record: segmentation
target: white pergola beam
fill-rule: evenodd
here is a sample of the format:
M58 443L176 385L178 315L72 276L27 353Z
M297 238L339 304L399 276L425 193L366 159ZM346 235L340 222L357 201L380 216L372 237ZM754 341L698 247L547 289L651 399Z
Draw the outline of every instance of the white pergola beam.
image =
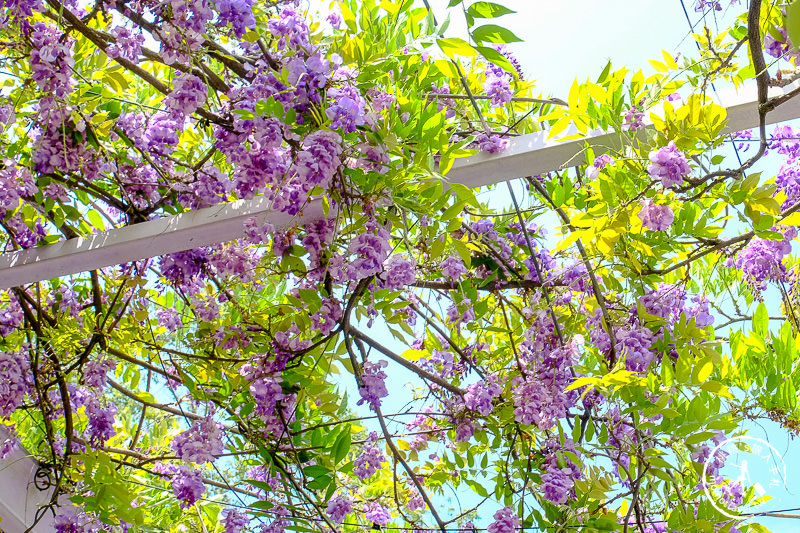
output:
M59 277L237 239L244 236L244 221L255 216L260 223L268 222L279 229L321 218L323 214L321 202L317 200L308 205L298 217L269 210L269 201L261 196L251 200L243 200L110 230L93 236L76 238L53 244L0 255L0 288L7 288ZM581 139L565 141L547 138L547 131L511 138L506 150L498 154L483 153L456 161L447 176L450 181L474 188L525 176L545 173L585 162L582 154L585 144L619 149L620 137L617 133L593 132ZM725 132L730 133L758 126L758 101L734 97L728 104ZM791 99L767 115L769 124L800 118L800 99ZM777 91L770 96L777 96L793 89L794 85Z
M39 465L23 448L17 448L10 456L0 462L0 529L5 533L23 533L34 521L36 513L40 506L49 503L52 495L52 489L41 491L34 485L34 477ZM47 512L33 530L36 533L54 532L52 513ZM8 429L4 426L0 426L0 444L8 437ZM61 503L67 506L73 505L64 499Z

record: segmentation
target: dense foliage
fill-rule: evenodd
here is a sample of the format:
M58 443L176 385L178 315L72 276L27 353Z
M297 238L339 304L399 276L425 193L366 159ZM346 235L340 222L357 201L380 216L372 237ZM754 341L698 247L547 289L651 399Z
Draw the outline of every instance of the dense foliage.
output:
M742 10L734 25L720 34L699 30L697 58L659 57L652 76L607 67L595 82L575 83L566 102L539 96L505 46L518 38L492 20L511 11L490 1L451 0L452 16L466 17L470 40L450 37L428 9L408 0L334 1L325 20L311 20L295 2L238 0L96 0L3 0L0 29L3 87L0 93L0 212L5 253L241 199L263 197L290 222L274 225L257 216L244 226L241 239L10 289L0 296L0 420L17 435L1 445L4 456L22 444L49 472L52 510L59 531L351 531L363 529L546 531L759 531L737 511L758 499L753 489L719 475L727 457L717 447L750 420L769 417L791 433L799 429L800 333L795 315L797 264L791 250L800 224L800 132L786 125L767 133L768 114L795 94L769 100L767 86L788 84L795 77L794 16L781 1L697 2L699 11ZM487 197L444 178L456 159L480 152L501 153L511 137L539 131L557 137L573 126L573 140L600 128L617 133L615 146L587 145L581 157ZM733 153L724 109L705 95L711 84L736 85L756 81L761 127L738 134L740 161ZM761 168L766 153L781 159L778 173Z

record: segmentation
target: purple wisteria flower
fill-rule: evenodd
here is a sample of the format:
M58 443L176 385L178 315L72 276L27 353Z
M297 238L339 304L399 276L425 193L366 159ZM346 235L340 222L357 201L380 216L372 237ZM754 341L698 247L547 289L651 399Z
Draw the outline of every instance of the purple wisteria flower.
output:
M145 41L144 35L140 32L134 32L123 26L117 26L111 32L116 40L107 47L106 52L109 58L124 58L134 63L138 63L141 52L141 48Z
M165 113L157 113L151 120L148 125L144 136L144 140L147 144L148 149L155 154L164 155L170 153L179 142L179 138L177 132L181 126L175 120Z
M357 89L349 86L335 88L328 90L328 97L334 102L326 110L326 115L333 122L329 125L331 129L337 129L341 128L344 133L350 133L356 131L357 126L365 125L365 101Z
M485 73L485 80L483 86L486 95L491 97L491 103L492 107L497 107L508 103L512 100L513 94L510 87L511 76L501 68L495 65L490 64Z
M643 123L644 114L639 106L633 106L626 112L625 119L625 123L622 125L630 131L638 130L644 128L644 121Z
M200 464L208 462L213 463L223 450L222 435L222 426L211 417L207 417L201 420L194 421L191 428L174 437L171 446L180 458L187 462Z
M171 110L170 115L177 120L180 121L193 113L206 101L208 90L206 86L201 79L196 76L189 74L183 74L175 78L173 90L164 98L164 105Z
M86 414L88 418L87 436L91 445L97 447L101 446L109 439L116 434L114 427L115 416L117 409L113 403L104 408L98 399L93 396L89 396L85 403Z
M647 170L651 177L660 180L664 187L670 187L681 184L683 180L683 176L690 174L691 170L684 155L676 146L674 141L670 141L668 145L657 150L650 152L649 157L651 163L648 167Z
M238 533L249 525L250 519L247 514L240 512L233 508L227 508L222 513L223 517L222 522L224 526L224 533Z
M341 495L337 495L331 499L328 503L326 510L331 519L337 524L341 524L349 513L353 511L351 498Z
M444 277L452 279L454 281L461 281L463 275L467 273L467 270L463 262L459 257L451 256L443 261L440 268Z
M487 529L489 533L516 533L519 528L520 530L520 521L514 510L510 505L495 512L493 516L494 520L488 527Z
M367 230L357 235L350 243L349 252L357 256L347 265L347 273L350 280L357 281L379 273L383 270L383 265L392 249L389 242L390 234L384 227L372 222L367 224Z
M377 524L382 526L388 524L391 520L391 516L388 510L377 503L370 504L369 510L365 513L365 517L367 521Z
M416 277L415 262L400 254L394 254L384 264L385 271L384 276L384 287L391 290L401 289L409 285L413 285L417 281Z
M614 160L610 155L604 154L595 158L593 165L587 168L586 173L586 177L588 180L592 180L596 179L599 174L600 170L604 169L608 165L614 165Z
M501 135L493 134L488 135L483 133L476 137L476 141L478 144L480 150L492 154L502 152L508 147L508 140Z
M101 389L105 387L108 377L107 373L115 369L117 365L116 362L109 358L105 358L97 360L90 360L84 365L82 370L84 383L86 386Z
M200 471L182 464L173 476L172 481L172 489L175 496L180 502L181 508L185 509L195 504L201 497L205 490L205 488Z
M20 443L16 434L13 424L9 429L10 429L10 433L8 437L0 443L0 460L7 459L13 452L19 448Z
M560 452L569 451L575 456L579 455L572 440L568 438L565 439L563 446L555 439L550 438L545 443L545 447L548 451L543 466L545 470L541 476L542 481L541 488L544 494L544 498L557 505L566 503L573 495L574 481L582 477L580 467Z
M648 328L632 328L630 329L623 329L616 332L617 348L624 356L627 370L633 372L645 372L655 357L655 353L651 351L651 347L654 340L654 336Z
M671 208L666 205L657 205L649 198L642 201L642 206L638 215L642 222L643 226L653 231L665 231L670 227L674 220L674 214Z
M486 380L482 380L467 387L467 391L464 397L464 402L467 408L477 412L483 416L488 416L491 412L493 408L493 399L499 396L502 392L502 388L498 383L498 379L496 375L490 375Z
M232 31L237 38L241 38L246 33L248 29L254 29L256 22L252 9L253 0L220 0L216 2L218 14L219 24L223 26L229 23L232 25Z
M389 395L385 382L387 375L382 369L389 365L386 361L382 360L377 363L364 362L362 377L363 386L359 388L361 398L356 405L361 405L365 402L369 404L372 410L381 405L381 399Z
M376 445L378 438L377 432L370 433L368 441L363 446L361 452L353 461L353 473L363 481L365 481L374 475L386 460L386 458L382 451Z
M26 394L31 391L30 374L30 364L25 350L10 352L0 352L0 418L6 418L12 415L23 402Z

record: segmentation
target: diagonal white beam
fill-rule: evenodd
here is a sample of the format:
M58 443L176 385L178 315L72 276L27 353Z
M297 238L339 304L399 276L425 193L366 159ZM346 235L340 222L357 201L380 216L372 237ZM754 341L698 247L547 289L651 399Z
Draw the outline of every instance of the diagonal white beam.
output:
M250 200L238 201L112 230L92 236L76 238L45 246L0 255L0 288L6 288L190 249L240 238L244 235L243 223L246 219L256 216L260 222L269 222L279 229L321 218L323 214L321 202L317 200L304 209L301 216L290 216L280 212L269 211L269 201L260 197ZM481 154L457 160L447 176L449 180L474 188L525 176L544 173L585 162L582 153L585 144L619 149L620 139L617 133L593 132L581 139L565 141L547 138L547 131L517 137L510 140L508 148L500 154ZM758 126L758 102L738 96L727 102L728 121L724 132L730 133ZM791 99L766 116L770 124L800 118L800 99ZM794 85L781 90L777 88L771 96L777 96L793 89Z
M39 465L24 449L18 448L8 457L0 461L0 520L0 531L7 533L23 533L34 521L36 512L40 506L49 503L52 495L52 489L41 491L35 486L34 477ZM36 533L53 532L53 514L48 511L32 531ZM4 426L0 426L0 444L8 437L8 429ZM71 503L62 498L58 503L71 507Z

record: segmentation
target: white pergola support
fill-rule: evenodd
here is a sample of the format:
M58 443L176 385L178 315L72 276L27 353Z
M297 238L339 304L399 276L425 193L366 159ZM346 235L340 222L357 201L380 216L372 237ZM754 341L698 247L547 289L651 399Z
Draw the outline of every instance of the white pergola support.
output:
M39 465L23 448L17 448L6 460L0 460L0 525L0 529L5 533L23 533L33 522L39 506L49 503L52 493L52 489L41 491L34 485L34 477ZM33 530L37 533L54 532L52 513L47 512ZM8 431L6 427L0 425L0 444L8 437ZM72 506L70 502L64 501L65 505Z
M279 229L321 218L323 214L321 203L318 199L305 208L300 216L291 216L281 212L269 211L269 201L262 197L249 200L242 200L111 230L89 237L80 237L49 245L0 255L0 289L12 287L148 258L237 239L244 236L244 220L255 216L260 223L268 222ZM498 154L483 153L456 161L447 176L450 181L474 188L525 176L545 173L585 162L582 153L586 144L603 147L620 148L620 135L597 130L580 139L565 141L547 138L547 131L511 138L506 150ZM727 123L724 131L730 133L758 126L758 101L747 101L740 97L732 98L727 108ZM800 98L791 99L767 115L769 124L800 118ZM797 85L776 89L770 96L785 94Z

